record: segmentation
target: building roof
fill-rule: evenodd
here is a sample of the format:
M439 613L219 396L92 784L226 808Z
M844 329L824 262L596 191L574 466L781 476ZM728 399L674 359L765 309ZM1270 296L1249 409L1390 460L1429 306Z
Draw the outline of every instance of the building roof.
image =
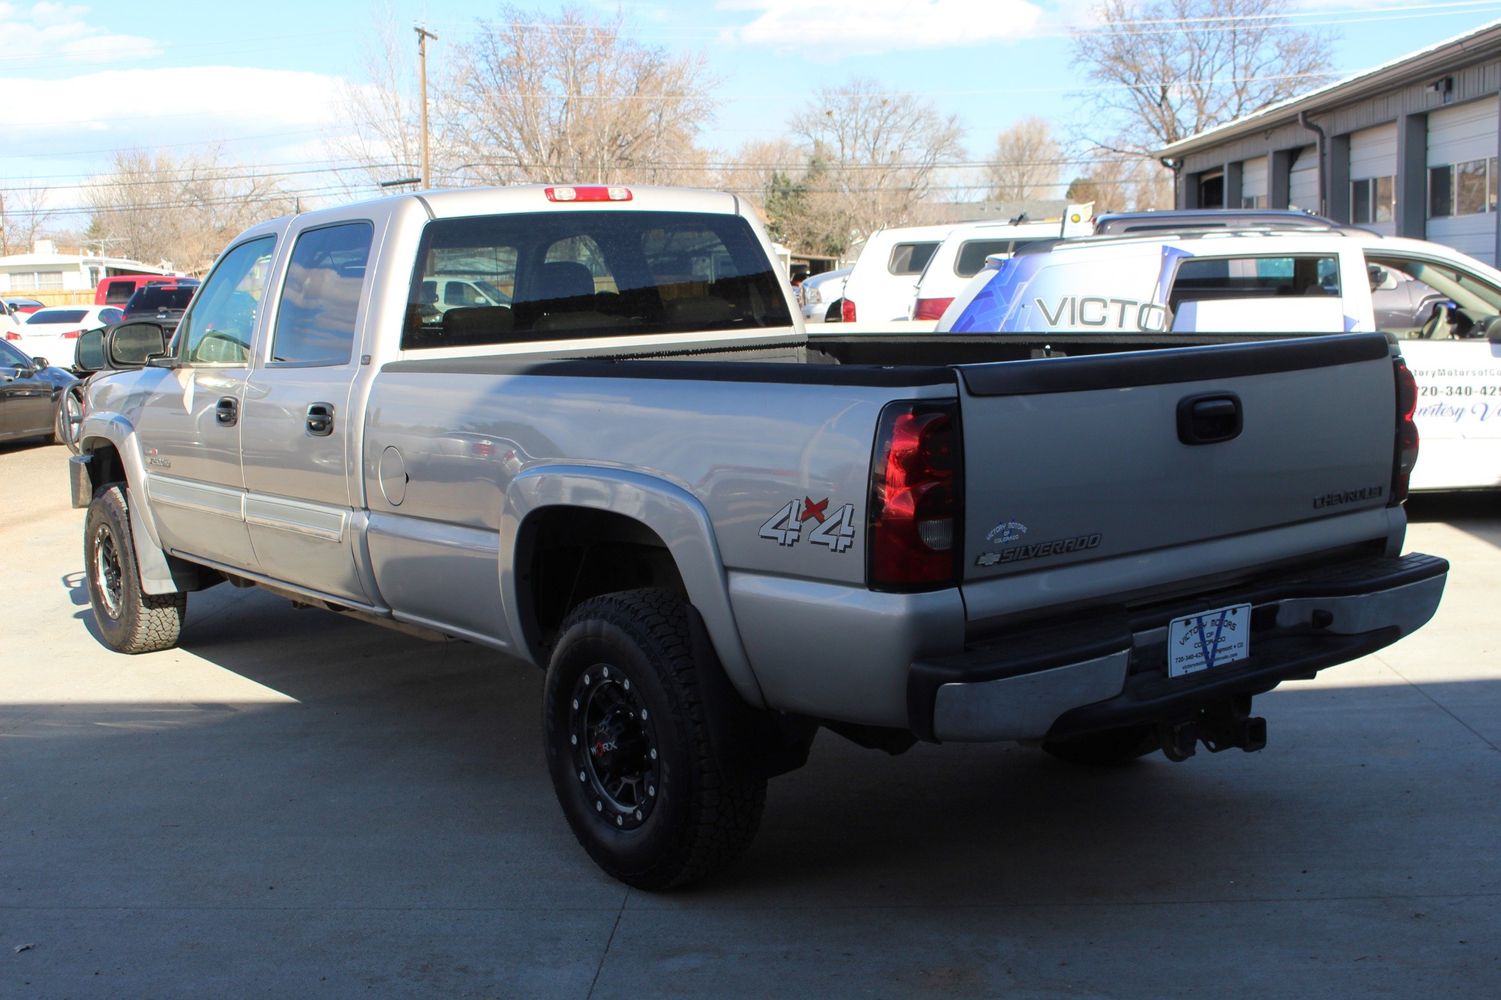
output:
M1175 157L1250 133L1296 120L1300 112L1316 113L1435 75L1449 75L1466 64L1501 53L1501 18L1485 25L1314 90L1273 104L1253 113L1185 138L1158 150L1158 157Z
M0 257L0 270L33 269L64 269L72 267L81 267L85 264L102 264L107 269L117 269L139 273L169 275L171 271L152 265L125 258L76 253L42 253L30 252Z

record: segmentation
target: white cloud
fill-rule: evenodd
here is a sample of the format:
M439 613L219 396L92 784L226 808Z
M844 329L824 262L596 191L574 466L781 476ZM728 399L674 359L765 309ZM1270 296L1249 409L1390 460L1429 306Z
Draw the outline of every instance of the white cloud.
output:
M290 128L324 124L335 120L342 102L342 79L310 72L208 66L202 67L109 70L56 80L28 79L0 79L11 108L44 109L28 123L26 131L39 132L101 127L118 128L128 134L148 134L155 129L171 129L175 120L210 118L224 126L252 123Z
M812 49L826 56L879 54L885 52L976 44L1020 39L1032 34L1043 14L1040 7L1025 0L822 0L816 4L802 0L729 0L720 4L721 9L760 11L750 23L730 30L730 36L746 44L771 46L780 49Z
M3 24L8 67L52 65L59 61L99 64L105 62L132 61L159 55L163 47L151 38L137 35L112 33L97 24L88 7L41 1L26 8L12 3L0 3L0 24Z

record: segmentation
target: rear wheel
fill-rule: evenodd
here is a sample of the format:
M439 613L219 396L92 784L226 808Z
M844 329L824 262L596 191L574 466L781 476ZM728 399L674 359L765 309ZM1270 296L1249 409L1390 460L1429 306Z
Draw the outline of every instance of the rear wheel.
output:
M554 788L566 818L581 845L605 872L630 885L645 889L666 889L690 884L728 865L751 844L764 807L766 781L726 776L710 744L700 676L712 653L692 640L688 606L675 595L658 589L607 594L582 603L564 621L547 673L544 691L544 742Z
M100 488L91 502L85 521L85 569L94 620L106 644L117 651L132 654L168 649L177 645L186 608L186 593L151 595L142 591L129 522L127 490L119 483Z
M1065 740L1043 741L1042 750L1057 758L1073 764L1089 766L1120 766L1160 749L1155 727L1145 724L1101 731Z

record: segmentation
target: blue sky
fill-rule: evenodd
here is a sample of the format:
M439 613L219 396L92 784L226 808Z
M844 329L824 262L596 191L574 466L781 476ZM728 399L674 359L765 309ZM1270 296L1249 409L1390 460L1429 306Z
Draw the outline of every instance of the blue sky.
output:
M440 37L430 48L431 70L441 72L445 49L473 34L478 17L499 18L499 6L441 0L322 0L223 5L195 2L32 3L0 0L0 123L0 188L46 185L57 208L79 204L78 184L105 169L116 148L165 148L182 153L216 142L226 160L310 172L330 162L329 142L341 133L341 89L363 79L363 60L382 21L396 25L415 64L415 24L422 23ZM999 130L1030 114L1052 119L1061 133L1080 118L1087 79L1071 64L1069 31L1089 25L1090 0L666 0L618 4L585 2L579 5L605 16L623 9L629 32L644 44L705 54L720 110L702 144L729 153L751 139L775 138L816 89L867 76L959 116L971 157L984 158ZM1501 0L1294 0L1294 22L1339 31L1333 61L1337 75L1353 74L1501 17ZM554 13L556 4L529 8Z

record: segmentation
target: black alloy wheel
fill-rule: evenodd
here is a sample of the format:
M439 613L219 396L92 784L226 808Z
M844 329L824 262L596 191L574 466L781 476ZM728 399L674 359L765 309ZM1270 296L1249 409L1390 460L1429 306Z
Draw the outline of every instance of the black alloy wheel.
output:
M652 812L661 779L659 761L649 709L642 703L637 690L617 666L612 675L611 666L601 663L582 673L576 681L570 706L569 733L579 779L594 797L594 810L619 829L632 830L647 822Z
M596 864L611 876L637 888L657 890L686 886L727 866L748 847L759 824L765 801L766 779L727 774L710 740L704 671L721 669L691 607L674 593L655 589L617 592L585 600L562 622L544 682L544 745L555 793L572 832Z

